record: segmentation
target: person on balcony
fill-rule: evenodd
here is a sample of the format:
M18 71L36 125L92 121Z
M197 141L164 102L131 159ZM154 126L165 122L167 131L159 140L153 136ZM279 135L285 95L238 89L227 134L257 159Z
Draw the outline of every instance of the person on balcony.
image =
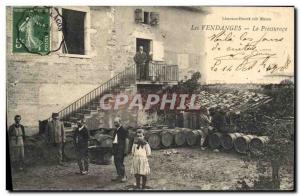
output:
M75 148L77 157L78 165L80 170L80 174L84 175L88 174L89 166L88 148L90 135L88 130L85 124L85 120L84 119L77 121L77 126L78 126L75 130L74 134L73 138L74 137Z
M24 147L25 135L25 131L24 126L20 124L21 118L21 116L20 115L16 115L14 119L15 121L15 123L10 126L8 130L9 141L10 151L10 156L13 164L17 166L20 171L22 171L24 166Z
M56 155L58 163L58 164L63 166L63 148L65 141L66 138L63 124L59 119L59 114L57 113L53 113L52 116L52 120L48 123L46 128L46 132L48 136L48 143L53 145L55 148Z
M139 50L134 57L134 60L136 64L137 81L138 80L147 80L148 75L147 68L147 64L149 63L148 56L144 51L143 46L139 46Z
M124 158L128 153L129 144L128 135L128 130L124 129L121 123L121 119L118 117L114 119L114 124L116 128L116 129L113 134L113 144L112 153L114 157L114 162L118 176L117 177L112 179L112 181L116 181L125 182L127 181L127 178L125 174Z

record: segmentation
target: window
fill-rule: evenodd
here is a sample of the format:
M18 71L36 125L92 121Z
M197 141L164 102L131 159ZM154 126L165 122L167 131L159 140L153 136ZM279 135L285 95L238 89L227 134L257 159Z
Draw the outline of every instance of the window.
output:
M63 23L63 32L64 36L63 51L64 54L74 54L85 55L85 22L86 12L77 11L73 10L66 9L62 9Z
M144 11L141 9L136 9L135 12L135 22L137 23L141 23L150 25L154 26L159 24L159 14L156 12L150 12Z
M150 24L150 13L148 12L144 12L144 18L143 23L146 24Z

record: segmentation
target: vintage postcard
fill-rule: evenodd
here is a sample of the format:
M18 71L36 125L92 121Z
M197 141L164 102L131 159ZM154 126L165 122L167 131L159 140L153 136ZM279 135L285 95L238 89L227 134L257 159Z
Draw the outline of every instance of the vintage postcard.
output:
M7 178L7 189L15 191L295 191L295 72L295 8L283 6L268 7L140 6L7 6L6 10L6 44L7 162Z

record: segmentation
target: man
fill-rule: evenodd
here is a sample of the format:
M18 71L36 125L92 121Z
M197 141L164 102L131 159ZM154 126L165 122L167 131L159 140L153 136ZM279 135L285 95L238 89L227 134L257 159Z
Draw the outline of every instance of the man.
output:
M139 50L134 57L134 60L136 64L137 75L137 79L140 80L146 80L148 75L147 68L148 57L146 53L144 52L143 47L144 46L140 46L139 49Z
M114 162L118 176L115 178L111 180L113 181L117 181L126 182L127 180L125 173L124 159L128 152L129 145L128 134L128 130L124 129L121 123L121 119L118 117L114 119L114 124L117 129L114 131L113 136L113 151L112 153L114 157Z
M81 120L77 122L78 127L75 130L74 134L74 138L75 148L77 156L78 164L80 170L80 174L84 175L87 174L88 174L89 165L88 150L88 144L90 136L89 131L86 127L84 118Z
M20 171L22 171L24 166L24 147L25 135L25 131L24 126L20 124L21 118L21 116L20 115L16 115L14 119L15 121L15 123L10 126L8 132L9 141L10 149L10 155L13 165L16 165Z
M54 146L58 163L58 164L63 166L63 162L62 164L63 158L63 147L65 140L65 135L63 123L59 120L59 114L57 113L53 113L52 116L52 120L48 123L46 128L46 132L48 135L48 142Z

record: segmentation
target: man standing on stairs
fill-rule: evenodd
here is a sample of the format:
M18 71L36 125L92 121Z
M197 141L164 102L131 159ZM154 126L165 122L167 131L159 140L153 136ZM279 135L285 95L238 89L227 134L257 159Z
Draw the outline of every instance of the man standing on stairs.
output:
M128 153L129 145L128 134L128 130L124 129L121 123L121 119L118 117L114 119L114 124L117 129L114 131L113 136L113 146L112 153L114 157L114 162L116 169L117 173L117 177L112 179L112 181L116 181L125 182L127 181L127 178L125 174L124 158Z
M147 65L148 57L146 53L144 51L143 46L139 46L139 50L134 57L134 60L136 64L137 81L138 80L146 80L148 76Z
M80 170L80 174L84 175L88 174L89 165L88 150L89 140L90 136L89 131L86 126L85 124L85 120L83 119L77 122L78 127L75 130L74 135L74 139L75 147L78 163L79 168Z
M57 113L53 113L52 116L52 120L48 123L46 128L46 132L48 135L48 140L49 144L51 144L55 147L56 157L59 165L63 165L62 160L63 162L63 148L65 141L65 133L63 124L59 119L59 114Z

